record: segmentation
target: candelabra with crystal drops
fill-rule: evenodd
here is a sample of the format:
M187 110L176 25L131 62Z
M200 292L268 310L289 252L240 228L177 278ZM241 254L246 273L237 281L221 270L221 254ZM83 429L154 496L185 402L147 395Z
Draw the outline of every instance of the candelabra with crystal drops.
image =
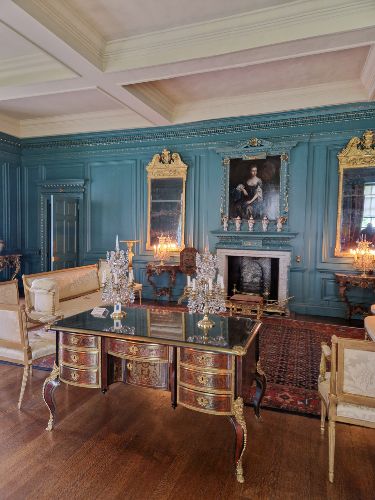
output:
M119 247L118 236L116 239L116 251L107 251L106 261L107 259L109 273L105 277L105 281L102 294L102 299L105 304L112 303L114 304L114 311L111 316L112 318L117 319L123 317L127 314L121 310L121 304L126 305L134 302L133 272L129 268L128 251L120 250Z
M368 272L374 270L375 258L375 252L372 248L372 243L368 241L362 235L361 240L357 241L357 249L351 249L350 252L353 257L353 267L361 271L362 271L362 276L366 276Z
M216 324L209 318L208 314L215 314L226 311L225 302L225 296L223 280L222 276L218 275L217 256L212 255L207 249L203 254L196 253L196 278L188 282L187 290L188 300L188 307L189 313L203 313L204 317L198 323L198 327L204 329L206 332Z

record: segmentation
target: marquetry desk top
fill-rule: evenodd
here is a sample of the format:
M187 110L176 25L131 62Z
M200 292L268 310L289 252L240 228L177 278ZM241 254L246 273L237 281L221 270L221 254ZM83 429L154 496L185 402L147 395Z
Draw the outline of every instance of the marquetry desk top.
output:
M55 421L56 410L54 392L61 382L70 385L106 391L111 384L118 382L143 387L147 387L170 392L172 409L180 405L191 410L209 414L227 416L232 423L235 433L235 470L238 481L243 483L242 459L247 440L246 423L243 412L244 404L253 405L256 416L259 416L260 404L266 388L266 377L260 367L259 354L259 330L261 322L250 318L209 316L216 324L206 332L197 326L201 315L162 309L126 308L126 317L114 321L110 316L99 318L92 316L90 311L57 321L51 328L57 335L56 364L43 386L43 398L50 411L50 418L47 429L52 431ZM255 396L251 388L255 381L257 387Z

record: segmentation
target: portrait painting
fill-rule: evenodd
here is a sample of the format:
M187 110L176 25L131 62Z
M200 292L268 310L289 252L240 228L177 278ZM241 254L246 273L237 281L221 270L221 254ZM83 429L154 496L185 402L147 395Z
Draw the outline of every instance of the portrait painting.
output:
M269 220L276 220L280 213L280 178L281 158L278 154L277 156L268 156L262 159L251 159L233 158L230 160L229 183L229 210L228 217L233 218L239 217L247 221L251 216L256 220L267 216Z

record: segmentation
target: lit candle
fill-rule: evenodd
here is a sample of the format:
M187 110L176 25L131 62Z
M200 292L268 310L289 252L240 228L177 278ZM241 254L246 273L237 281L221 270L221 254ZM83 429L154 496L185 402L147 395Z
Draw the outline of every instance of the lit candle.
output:
M192 281L192 288L194 292L196 289L196 280L195 277Z
M187 275L187 286L190 287L191 285L191 279L190 275Z
M116 237L116 252L119 252L119 239L117 234Z
M131 284L134 280L134 276L133 271L131 268L129 271L129 281Z

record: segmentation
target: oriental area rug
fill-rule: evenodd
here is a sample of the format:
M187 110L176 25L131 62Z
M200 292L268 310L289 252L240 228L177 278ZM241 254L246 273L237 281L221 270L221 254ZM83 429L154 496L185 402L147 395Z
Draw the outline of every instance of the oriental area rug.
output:
M320 401L317 389L321 352L321 342L329 343L333 334L340 337L358 339L364 339L365 333L363 328L352 327L303 321L277 317L265 317L260 331L260 353L261 365L267 377L267 389L261 407L272 409L310 415L320 415ZM50 356L37 361L35 368L47 370L51 369L54 357ZM167 307L174 311L178 310L186 311L185 307L163 306L163 311Z

